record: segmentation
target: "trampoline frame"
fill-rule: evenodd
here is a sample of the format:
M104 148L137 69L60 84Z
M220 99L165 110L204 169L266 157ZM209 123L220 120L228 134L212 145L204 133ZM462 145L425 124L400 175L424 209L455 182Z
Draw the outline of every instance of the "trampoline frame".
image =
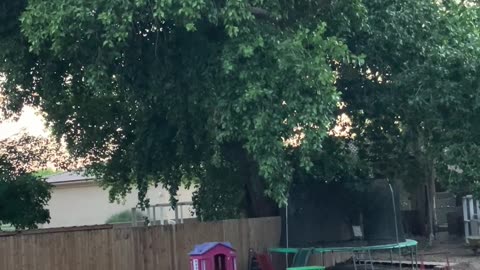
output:
M372 251L390 251L390 261L392 265L396 265L394 258L394 251L398 249L398 263L399 269L403 269L402 250L406 249L409 251L411 264L411 269L418 270L418 242L414 240L408 239L404 242L391 244L367 246L351 247L334 247L316 248L312 248L314 254L321 254L324 265L325 265L325 253L352 253L352 258L354 265L354 269L357 270L357 263L359 268L362 264L362 259L359 258L360 255L368 256L368 260L363 258L364 269L367 269L367 263L370 262L370 269L374 270L375 268L373 264ZM301 248L270 248L269 251L270 254L274 253L289 254L296 254Z

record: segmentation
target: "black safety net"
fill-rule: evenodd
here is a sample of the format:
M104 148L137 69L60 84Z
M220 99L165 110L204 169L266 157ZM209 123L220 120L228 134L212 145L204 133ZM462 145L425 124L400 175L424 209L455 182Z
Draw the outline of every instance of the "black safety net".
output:
M395 204L395 211L390 188L386 180L371 180L367 189L360 191L356 189L348 188L342 183L328 183L307 182L294 184L290 191L288 210L282 209L282 246L286 246L286 225L288 213L288 247L336 246L397 243L397 228L398 230L398 241L405 241L401 220L398 192L394 192ZM363 235L356 237L353 232L353 226L360 226ZM395 225L395 213L397 218L398 229Z

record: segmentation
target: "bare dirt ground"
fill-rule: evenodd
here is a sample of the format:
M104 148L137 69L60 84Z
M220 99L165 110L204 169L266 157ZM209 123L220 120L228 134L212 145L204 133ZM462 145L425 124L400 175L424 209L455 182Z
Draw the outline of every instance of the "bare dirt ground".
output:
M448 255L448 260L451 266L451 270L480 270L480 256L475 256L473 251L465 244L465 240L462 238L450 238L447 236L440 240L435 240L432 247L428 246L426 239L415 239L419 242L418 249L418 257L419 263L423 257L423 262L437 262L446 263ZM387 259L387 254L376 254L376 259ZM408 255L403 260L409 261L410 259Z
M419 242L418 247L418 256L419 264L423 256L423 262L435 262L446 263L448 254L448 260L451 266L450 270L480 270L480 255L475 256L473 251L466 245L464 238L453 238L448 236L438 237L442 239L435 240L432 247L428 246L426 239L415 239ZM376 252L371 256L377 260L390 260L390 253L380 252ZM375 270L399 270L399 265L379 265L375 264ZM348 263L343 265L338 265L331 270L354 270L353 266ZM401 260L409 262L411 259L407 251L401 259ZM398 261L398 257L394 254L394 261ZM404 266L403 269L408 269L409 270L412 268ZM364 269L363 266L358 269ZM433 268L426 268L427 270L432 269Z
M427 242L423 239L419 239L419 254L424 253L424 257L425 261L446 262L446 255L447 253L449 258L449 262L456 265L451 268L454 270L480 270L480 256L475 256L473 252L465 243L464 238L454 238L444 237L444 239L435 241L432 247L428 247ZM437 253L445 253L443 254L435 254ZM434 255L427 255L432 254Z
M475 256L472 250L465 244L465 240L462 238L449 238L443 236L443 240L436 240L432 247L428 247L426 239L415 239L419 242L418 249L418 260L419 264L422 258L424 262L437 262L447 264L447 254L448 256L448 260L451 266L450 270L480 270L480 256ZM390 260L390 252L376 252L372 254L373 259L378 260ZM398 264L392 265L379 265L375 264L375 270L396 270L400 269ZM344 265L340 265L334 268L334 270L353 270L353 265L348 264ZM410 252L404 251L405 253L401 260L407 262L411 262ZM398 261L399 258L397 254L393 254L393 261ZM410 266L404 265L403 269L411 270ZM425 268L429 270L433 268ZM363 267L358 268L363 270Z

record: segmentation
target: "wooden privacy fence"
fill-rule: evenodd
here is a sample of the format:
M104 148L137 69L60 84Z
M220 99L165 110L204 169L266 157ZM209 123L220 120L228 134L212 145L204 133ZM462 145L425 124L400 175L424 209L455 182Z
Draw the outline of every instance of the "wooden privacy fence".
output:
M248 270L248 252L249 248L261 251L267 248L279 246L281 227L280 218L276 217L267 218L232 220L208 223L190 223L173 225L142 227L114 228L110 226L103 226L79 228L66 228L51 230L26 231L13 235L0 235L0 270L189 270L188 252L197 244L210 241L230 241L237 251L239 270Z

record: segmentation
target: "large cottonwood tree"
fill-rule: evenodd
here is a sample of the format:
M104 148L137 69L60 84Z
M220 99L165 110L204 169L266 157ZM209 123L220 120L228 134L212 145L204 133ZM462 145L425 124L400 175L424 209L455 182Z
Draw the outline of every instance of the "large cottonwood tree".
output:
M196 196L197 210L213 218L234 216L246 209L250 217L275 213L273 201L284 202L294 174L308 174L322 180L353 179L378 176L405 178L405 168L420 168L419 179L433 179L449 165L462 167L466 173L449 177L452 187L464 186L477 187L477 162L472 158L477 148L476 135L479 49L478 7L469 1L357 0L353 1L203 0L101 0L87 1L55 0L49 1L32 0L2 2L0 33L0 70L8 80L3 84L8 101L7 111L17 111L24 103L39 106L45 113L56 135L64 138L74 156L91 157L94 171L99 174L114 196L123 195L136 185L142 202L149 184L163 184L174 194L183 181L200 184ZM354 136L325 140L339 113L345 113L352 119ZM290 144L292 139L299 139L301 143Z

